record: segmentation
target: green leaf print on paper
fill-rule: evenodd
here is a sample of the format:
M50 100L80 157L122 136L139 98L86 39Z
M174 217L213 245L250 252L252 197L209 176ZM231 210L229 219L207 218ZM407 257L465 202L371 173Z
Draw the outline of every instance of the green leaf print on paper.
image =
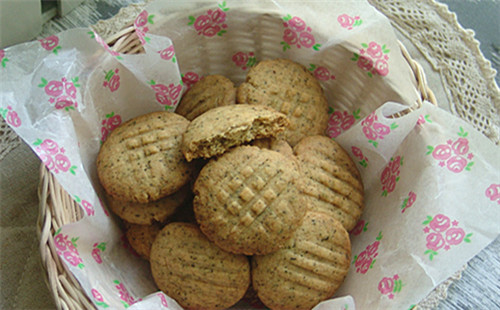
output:
M424 251L424 255L428 255L431 262L440 251L444 251L444 253L450 250L452 246L458 246L463 242L467 243L471 242L470 238L473 233L466 234L464 230L459 226L459 222L456 220L452 220L447 216L443 214L437 214L433 217L431 216L427 216L425 221L421 224L425 225L423 231L426 235L425 239L426 245L425 243L426 250Z
M390 193L394 191L396 184L400 179L400 167L403 166L403 161L404 157L399 156L390 159L392 160L387 164L382 173L380 179L382 186L382 196L386 197Z
M364 71L370 78L376 75L385 76L389 74L389 58L388 54L390 51L385 44L381 46L376 42L372 41L368 43L361 43L361 47L358 53L354 53L354 57L350 60L356 61L357 66Z
M438 166L447 168L450 172L458 174L464 171L470 171L475 162L471 161L474 157L474 153L470 151L469 140L467 139L468 133L461 127L459 127L459 132L456 134L460 137L455 140L453 139L449 139L444 143L438 144L434 146L428 145L426 155L430 155L439 162Z
M6 63L10 60L9 59L5 57L5 52L2 48L2 50L0 50L0 62L2 67L4 68L6 67Z
M44 164L52 173L69 172L75 176L77 167L71 165L69 158L65 155L65 151L64 147L59 147L56 141L49 139L42 140L38 138L33 144L35 147L35 151Z
M226 1L223 1L222 3L217 6L221 9L221 10L225 12L229 10L229 8L227 8L227 4Z
M43 88L41 87L45 87L48 83L48 81L44 78L43 77L41 79L41 83L37 85L39 86L37 87Z
M317 43L315 37L312 33L311 27L306 24L304 20L297 16L292 16L288 13L283 19L284 23L283 24L284 28L283 35L282 39L284 40L279 43L283 46L283 51L289 50L292 46L296 46L298 48L311 48L317 52L321 48L321 44Z
M200 35L207 37L221 36L225 33L228 26L226 22L228 9L226 2L224 1L215 9L208 9L205 13L198 16L188 16L189 20L188 25L193 27L196 32Z
M156 16L154 14L150 14L152 15L149 15L147 19L148 23L153 24L154 24L153 18Z
M464 127L459 127L459 132L457 133L458 135L459 136L464 138L468 136L468 132L465 132L463 128Z

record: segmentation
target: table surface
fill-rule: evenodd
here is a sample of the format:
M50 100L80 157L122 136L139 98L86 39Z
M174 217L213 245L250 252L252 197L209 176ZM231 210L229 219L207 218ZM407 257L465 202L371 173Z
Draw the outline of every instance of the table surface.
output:
M38 257L29 256L29 253L38 251L38 241L33 239L38 206L27 199L15 202L19 209L13 214L6 215L4 205L0 205L1 243L2 249L12 247L18 257L25 257L26 261L23 270L9 270L9 258L0 254L1 267L0 288L0 309L53 309L54 305L44 282L33 283L25 274L42 275ZM461 278L453 283L448 290L448 296L437 305L436 309L500 309L500 237L469 262ZM481 43L480 48L486 58L492 61L492 67L498 71L500 67L500 59L498 55L500 47L500 25L498 17L500 12L500 2L492 0L475 1L457 0L441 0L440 3L446 3L451 11L457 13L459 23L465 28L475 30L475 36ZM0 197L12 196L12 193L21 193L23 197L31 197L36 194L38 183L38 171L39 161L26 145L22 143L0 161ZM61 18L44 29L39 37L44 37L72 27L88 26L101 19L107 19L117 14L119 9L133 3L144 2L139 0L123 0L117 1L105 0L87 1L82 4L92 7L92 14L75 19ZM27 174L26 171L33 171L29 179L18 180L10 178L17 174ZM19 162L16 158L20 154L28 154L23 162ZM18 285L14 286L8 281L18 281ZM31 226L32 227L23 230L19 227ZM24 244L17 238L24 238ZM28 291L23 296L22 290ZM498 85L499 75L496 79Z

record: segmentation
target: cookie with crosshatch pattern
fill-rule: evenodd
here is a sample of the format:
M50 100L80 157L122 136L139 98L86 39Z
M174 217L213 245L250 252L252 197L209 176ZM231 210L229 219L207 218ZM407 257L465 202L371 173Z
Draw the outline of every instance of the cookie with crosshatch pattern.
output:
M106 192L115 199L145 203L156 200L175 193L188 183L195 167L186 161L181 151L182 136L189 124L188 120L181 116L172 112L160 111L141 115L126 122L113 130L101 147L97 159L97 170L99 179Z
M249 70L245 82L238 87L236 96L237 104L254 104L268 106L286 115L290 121L290 125L282 135L293 148L304 136L324 134L328 124L328 104L323 89L317 80L306 67L288 59L269 59L260 62Z
M175 222L168 224L160 231L152 245L150 256L151 271L158 288L174 299L185 309L227 309L239 301L244 295L250 284L250 265L247 256L230 253L224 251L208 240L204 234L200 231L196 224Z
M294 231L299 225L305 212L305 208L301 193L301 182L299 168L295 160L277 152L252 146L239 146L217 158L212 160L204 166L194 184L194 192L195 196L193 202L195 217L205 235L223 249L230 252L249 255L270 253L280 248L292 235Z
M336 220L328 214L308 211L300 226L282 249L267 255L252 257L252 285L260 300L271 309L310 309L320 302L332 296L344 281L350 267L351 251L351 245L348 233L340 222Z
M345 150L336 142L330 138L325 136L311 136L303 139L294 147L294 153L299 161L304 178L304 195L307 202L312 210L322 212L329 214L342 223L348 231L354 228L360 217L364 208L364 188L359 170Z

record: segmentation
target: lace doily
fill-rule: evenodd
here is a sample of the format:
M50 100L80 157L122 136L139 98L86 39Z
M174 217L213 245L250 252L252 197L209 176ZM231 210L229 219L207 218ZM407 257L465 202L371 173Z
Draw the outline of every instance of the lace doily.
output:
M484 58L479 48L479 42L475 40L473 31L464 29L459 25L455 14L450 12L447 6L431 0L369 0L369 2L390 19L394 27L406 36L420 51L435 71L439 72L448 99L450 111L471 124L478 130L497 144L500 142L500 91L495 81L496 72L492 67L490 62Z

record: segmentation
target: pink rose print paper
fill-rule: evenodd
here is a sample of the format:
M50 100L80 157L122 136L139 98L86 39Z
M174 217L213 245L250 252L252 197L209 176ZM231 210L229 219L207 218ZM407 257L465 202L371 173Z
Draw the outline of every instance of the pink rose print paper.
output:
M74 110L78 107L77 96L77 90L80 86L78 77L75 77L69 80L64 77L59 80L53 80L49 81L42 77L41 82L38 87L44 89L46 95L49 96L48 103L53 104L56 109L64 109L65 111Z
M5 68L7 64L7 62L10 60L5 56L5 52L2 48L2 50L0 50L0 64L2 68Z
M356 273L366 274L369 269L373 268L376 261L376 257L378 256L380 242L383 237L381 230L375 240L375 241L366 247L367 248L357 255L354 256L353 262L355 269Z
M427 219L421 224L426 225L423 230L426 235L426 245L427 249L424 253L432 261L441 249L445 251L450 250L451 246L458 246L463 242L470 243L473 233L466 233L463 228L459 227L459 222L456 220L452 220L447 216L443 214L438 214L433 217L427 215Z
M246 53L241 51L239 52L238 52L232 56L232 60L236 66L242 68L240 69L245 70L257 64L257 60L253 52L250 52Z
M188 90L197 82L202 78L196 73L194 72L186 72L186 73L181 75L183 84Z
M120 86L120 81L119 70L117 67L116 69L107 71L104 78L103 87L107 88L112 92L117 91Z
M485 194L488 199L492 201L496 201L500 206L500 184L492 184L486 189Z
M103 297L99 291L93 288L91 291L92 295L93 298L96 305L101 307L103 308L107 308L110 306L105 302Z
M80 254L77 249L77 245L78 237L72 237L70 240L68 235L64 235L60 230L55 233L54 239L55 247L59 256L63 258L69 265L83 269L84 267L83 261L80 256Z
M394 191L396 184L400 178L400 169L403 164L403 157L399 156L391 158L391 160L384 169L381 175L380 180L382 187L382 196L386 196L390 193Z
M104 251L106 251L106 242L102 242L98 243L96 241L93 246L92 253L91 251L92 256L97 264L101 264L103 263L102 256L101 256Z
M401 206L401 213L403 213L414 204L417 198L417 194L415 192L411 191L408 193L408 197L405 198Z
M155 24L154 23L154 19L155 15L154 14L150 14L145 10L144 9L137 17L134 22L134 27L137 35L142 45L143 45L150 41L150 39L146 34L149 30L149 25Z
M95 215L95 210L92 204L88 201L84 199L83 200L78 196L75 195L74 197L76 202L80 204L85 211L88 216L92 216Z
M174 47L175 46L171 45L170 46L158 52L160 55L161 59L171 61L174 63L176 62L175 51Z
M200 15L196 17L192 16L189 16L189 21L188 25L193 26L195 31L200 35L207 37L221 36L228 31L226 30L228 26L225 22L226 20L226 14L229 9L225 0L222 3L218 5L218 8L209 10L204 14Z
M59 38L55 35L53 35L46 38L45 38L38 41L42 44L41 45L45 50L50 51L57 55L59 50L61 49L61 46L59 46Z
M116 114L115 115L115 111L105 115L105 119L102 120L101 125L101 142L104 142L112 131L122 123L122 119L120 115Z
M300 48L302 47L307 49L311 48L316 51L320 50L321 44L317 43L312 31L311 27L307 26L306 22L301 18L297 16L292 16L289 14L283 18L284 24L283 41L280 42L283 48L283 51L289 50L293 46Z
M378 285L378 289L382 295L386 295L388 299L392 299L395 298L395 295L400 292L403 287L403 283L398 274L395 275L391 277L385 277L381 279Z
M438 166L445 168L454 173L460 173L463 171L470 171L475 162L473 160L474 156L469 147L469 141L467 138L468 133L461 127L457 135L459 136L456 140L449 139L444 143L434 146L427 146L428 151L425 155L430 155L439 162Z
M125 308L127 308L141 300L136 300L129 292L127 288L124 283L119 281L120 280L114 280L113 282L118 293L120 297L122 303Z
M348 29L346 30L351 30L355 27L359 27L362 23L362 18L361 20L360 16L355 16L353 17L347 14L342 14L337 17L337 20L341 27Z
M7 108L6 109L0 108L0 113L7 123L13 127L17 127L21 126L22 122L20 118L19 117L17 112L13 110L11 106L7 106Z
M362 219L360 220L359 220L355 227L350 231L350 234L354 236L360 235L362 233L367 231L368 229L368 225L369 223Z
M356 120L360 119L360 109L355 110L354 112L350 113L346 111L339 111L334 109L330 107L329 110L329 114L330 114L328 122L327 133L331 138L335 138L339 136L342 132L346 131L353 126Z
M395 121L389 126L382 123L378 121L378 116L373 112L362 121L363 132L369 143L373 145L374 147L378 147L379 141L384 139L384 137L390 134L392 130L396 129L398 126Z
M320 81L327 82L325 81L333 80L336 78L335 77L329 69L323 66L321 66L314 64L309 64L309 66L308 70L311 71L314 76Z
M37 139L33 144L35 147L35 151L45 165L51 172L56 173L64 173L68 172L76 176L76 171L77 167L74 165L72 165L68 157L66 156L64 147L59 147L58 143L51 139L44 139L46 140Z
M180 95L182 90L182 85L176 85L172 83L168 85L157 83L152 79L149 83L151 87L155 92L155 95L157 102L165 107L165 110L169 110L176 106L180 99Z
M390 51L385 44L381 45L373 41L367 44L362 42L362 47L359 51L359 53L355 53L351 60L356 62L358 67L364 71L366 71L368 76L372 77L375 75L385 76L389 74L389 64L388 66L389 57L388 55Z
M365 169L368 165L368 163L369 159L364 155L362 150L358 147L357 146L353 146L352 145L351 150L353 157L357 159L360 166L364 167Z

